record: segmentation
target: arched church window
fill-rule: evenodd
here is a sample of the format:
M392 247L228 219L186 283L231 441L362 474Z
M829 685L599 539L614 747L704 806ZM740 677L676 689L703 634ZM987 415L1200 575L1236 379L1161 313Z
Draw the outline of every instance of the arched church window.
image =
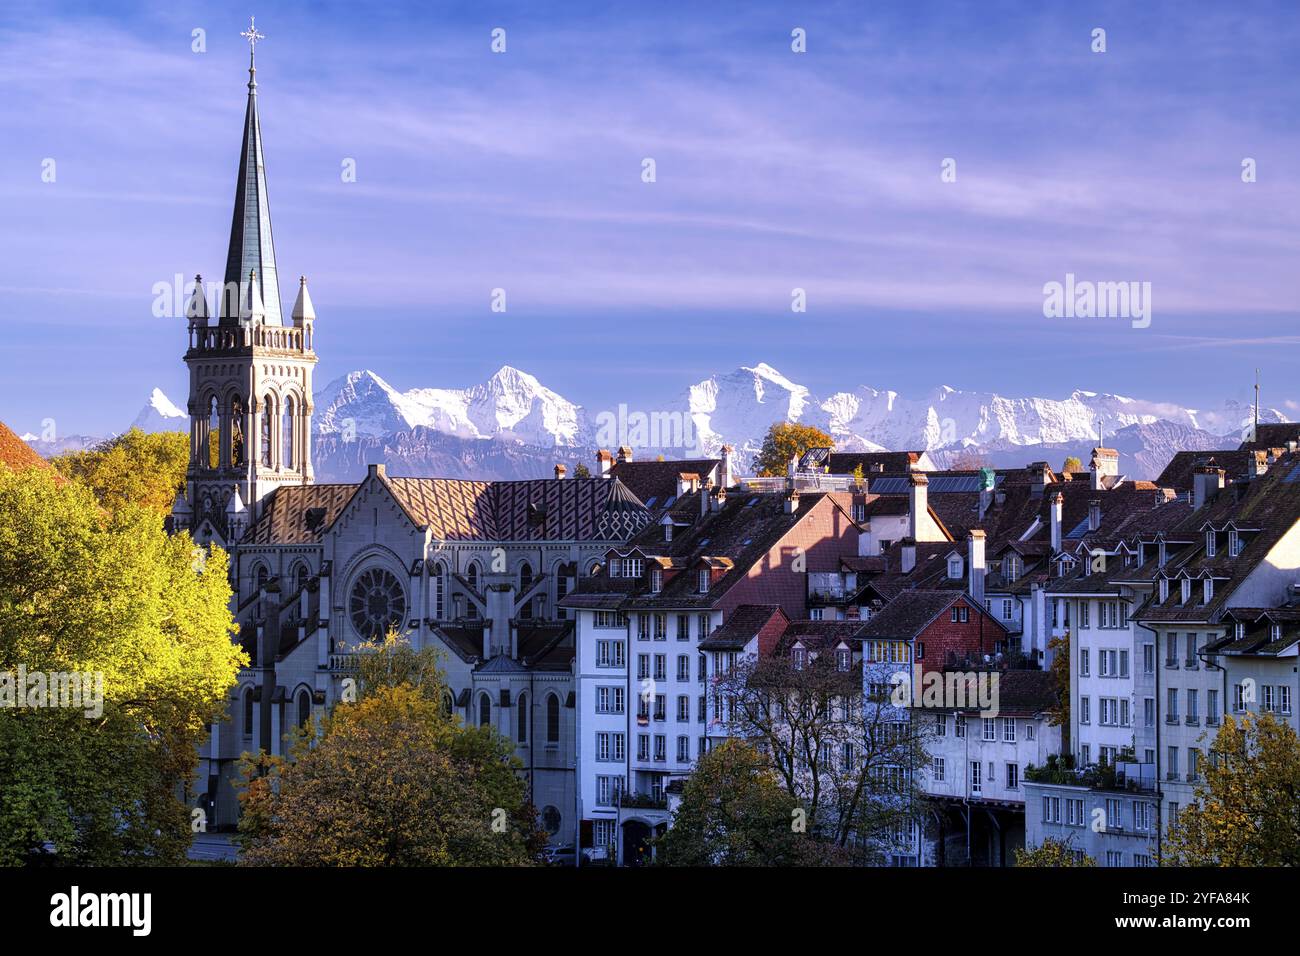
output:
M241 397L236 396L232 399L230 417L231 449L231 462L233 467L239 467L245 465L245 441L243 429L245 410L244 402Z
M518 708L517 721L518 725L517 734L520 743L527 743L528 737L528 718L529 714L528 705L528 697L527 693L520 693L518 700Z
M299 727L306 727L311 718L311 694L305 689L300 691L297 700L297 722Z
M269 395L264 399L260 425L260 440L259 461L262 466L268 468L272 467L272 459L274 416L274 399Z
M560 738L560 704L558 696L552 692L547 699L547 743L558 743Z
M489 726L491 723L491 703L488 695L485 693L480 695L479 700L479 722L480 726Z
M444 691L442 698L443 712L445 716L449 717L453 715L454 705L454 699L449 691Z
M308 565L300 563L297 567L295 573L295 591L300 592L306 587L309 575Z
M246 688L243 695L243 722L242 731L244 737L249 738L253 737L254 709L253 693L251 688Z
M259 563L256 570L255 575L256 588L258 592L265 586L269 578L269 568L264 564Z
M519 570L519 587L521 596L533 585L533 574L530 564L526 561L521 563Z
M466 577L470 588L476 591L478 590L478 586L479 570L477 562L471 562L467 568Z
M399 629L405 618L407 605L404 590L395 576L384 568L375 567L366 570L358 577L352 589L349 608L352 624L357 633L365 640L382 640L391 629Z
M286 396L281 416L281 430L282 458L283 466L287 469L293 469L297 467L294 454L295 402L291 396Z
M214 395L209 401L208 426L207 430L205 455L209 469L217 469L220 465L220 455L222 432L218 399Z
M433 579L434 597L434 620L440 620L444 619L445 584L444 580L445 570L443 564L439 562L434 567Z

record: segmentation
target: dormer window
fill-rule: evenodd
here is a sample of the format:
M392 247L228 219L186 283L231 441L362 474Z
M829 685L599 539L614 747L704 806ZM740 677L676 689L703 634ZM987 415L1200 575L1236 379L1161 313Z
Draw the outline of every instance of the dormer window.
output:
M1244 638L1245 630L1245 626L1244 622L1236 622L1234 628L1234 633L1235 639L1240 640Z
M1184 605L1190 600L1191 582L1189 578L1183 578L1181 581L1181 600Z
M1239 555L1242 549L1241 539L1235 529L1229 530L1228 537L1229 553L1230 557L1235 557Z
M1215 533L1212 529L1206 531L1206 542L1205 546L1206 556L1211 558L1216 556L1216 537Z
M797 670L801 670L805 667L807 660L807 653L805 648L801 646L796 646L792 652L793 667Z
M1021 567L1019 555L1010 555L1004 562L1006 577L1009 581L1015 582L1020 575Z
M949 557L947 570L949 579L954 580L959 580L963 577L962 566L962 558L956 554Z
M663 572L661 568L652 568L650 575L650 589L652 593L658 593L662 591L663 579Z
M1164 602L1168 599L1169 589L1169 579L1161 577L1159 584L1160 601Z
M1271 641L1279 641L1281 638L1281 625L1278 623L1273 623L1270 627L1270 637Z
M1213 597L1213 581L1210 577L1203 580L1203 603L1209 604Z
M851 664L851 651L848 647L837 648L837 669L840 671L848 671Z
M664 542L671 542L673 539L673 525L670 521L663 525L664 537Z
M706 568L700 568L697 573L697 589L698 593L703 594L708 592L710 584L710 571Z

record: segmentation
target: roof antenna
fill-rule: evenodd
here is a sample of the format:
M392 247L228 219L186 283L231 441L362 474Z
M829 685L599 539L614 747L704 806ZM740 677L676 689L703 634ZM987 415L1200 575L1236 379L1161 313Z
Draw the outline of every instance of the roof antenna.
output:
M1254 412L1254 426L1251 437L1253 441L1258 441L1259 409L1259 397L1260 393L1259 374L1259 369L1256 368L1255 384L1254 389L1255 393Z

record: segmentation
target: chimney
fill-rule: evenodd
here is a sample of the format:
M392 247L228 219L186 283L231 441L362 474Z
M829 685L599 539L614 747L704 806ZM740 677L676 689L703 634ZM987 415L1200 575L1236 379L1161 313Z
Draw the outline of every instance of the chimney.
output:
M1091 486L1093 490L1101 490L1105 487L1103 478L1112 477L1118 477L1119 456L1117 451L1107 448L1097 447L1093 449L1090 467L1091 477Z
M1088 527L1089 531L1095 531L1099 529L1101 522L1101 515L1100 500L1094 499L1089 501L1088 522Z
M1209 466L1197 467L1194 474L1193 497L1193 508L1198 509L1210 501L1224 486L1225 469Z
M1029 473L1031 486L1034 491L1038 493L1043 492L1049 482L1051 473L1050 468L1047 462L1034 462L1029 465L1027 469Z
M968 535L968 559L969 591L971 597L980 608L984 607L985 574L985 532L980 529L972 529Z
M1050 535L1051 549L1054 554L1060 551L1062 546L1062 530L1063 496L1059 491L1052 499L1050 507Z
M709 505L710 492L708 488L700 487L698 493L700 508L700 515L703 516L710 510Z
M386 478L386 466L381 463L372 463L367 465L367 478Z
M557 463L554 467L554 475L556 479L564 479L567 474L567 467L561 463Z
M633 459L633 452L630 446L619 446L617 453L617 461L621 463L630 463Z
M914 542L920 539L918 532L923 515L928 515L928 478L922 473L917 472L909 474L909 522L908 535Z
M724 486L713 490L710 499L710 510L714 512L721 512L725 506L726 500L726 490Z
M905 538L900 542L901 556L901 569L903 573L910 573L915 568L916 562L916 543L914 538Z
M613 458L610 452L605 449L599 449L596 456L598 467L598 475L602 477L608 477L610 473L613 463Z
M730 487L735 483L735 470L734 446L725 443L721 448L720 481L723 488Z
M787 514L793 514L798 511L799 503L799 493L795 490L791 490L787 495L784 502L784 512Z

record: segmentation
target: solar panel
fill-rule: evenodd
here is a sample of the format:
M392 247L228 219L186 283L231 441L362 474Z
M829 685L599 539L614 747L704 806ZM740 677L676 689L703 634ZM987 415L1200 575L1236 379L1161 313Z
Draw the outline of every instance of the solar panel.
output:
M1292 467L1292 468L1282 480L1287 483L1293 483L1300 479L1300 463Z

